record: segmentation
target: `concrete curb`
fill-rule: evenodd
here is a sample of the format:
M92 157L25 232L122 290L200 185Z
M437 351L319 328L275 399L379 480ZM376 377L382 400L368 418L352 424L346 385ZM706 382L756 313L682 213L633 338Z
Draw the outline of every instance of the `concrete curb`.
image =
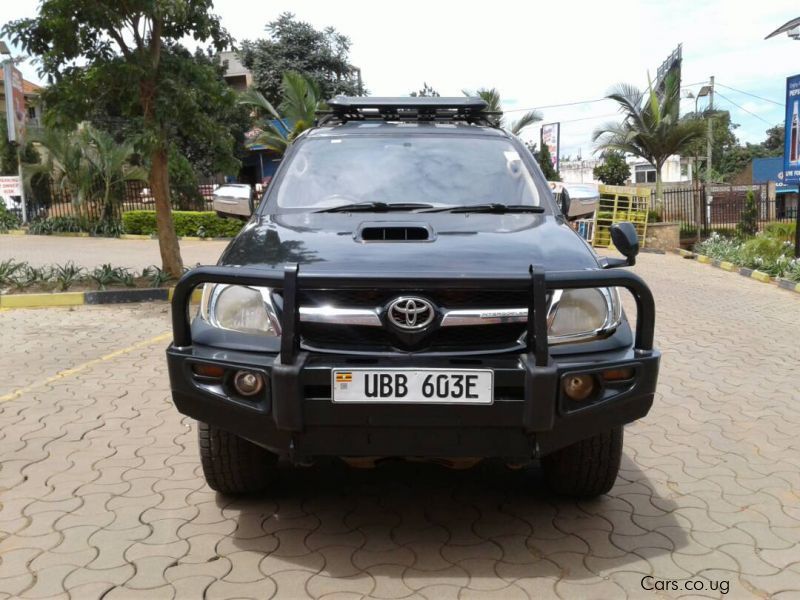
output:
M92 237L111 240L117 239L126 240L158 240L157 236L153 235L135 234L122 234L118 237L92 236L88 233L84 232L59 232L61 233L44 234L40 237ZM179 241L230 241L235 238L223 237L209 237L183 236L178 238ZM31 234L26 230L9 230L8 232L0 233L0 235L18 236L29 235L33 236L38 234Z
M0 295L0 308L4 309L13 308L29 308L90 305L146 302L153 301L166 301L171 299L174 288L139 288L141 289L45 293L20 294ZM199 299L200 291L196 290L193 300Z
M738 266L731 262L715 260L708 256L694 253L683 249L674 249L675 253L685 258L695 258L698 263L708 264L719 269L740 274L742 276L764 283L774 284L779 288L800 293L800 283L795 282L777 277L773 278L769 274L753 269Z

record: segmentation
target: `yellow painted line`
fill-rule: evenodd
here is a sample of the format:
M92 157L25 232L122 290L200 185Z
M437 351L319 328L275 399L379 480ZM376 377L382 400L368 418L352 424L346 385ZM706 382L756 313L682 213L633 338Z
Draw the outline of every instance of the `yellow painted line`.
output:
M751 278L752 278L765 283L773 282L771 276L765 273L756 270L751 273Z
M721 261L720 264L720 268L727 271L736 271L737 269L736 265L730 262L726 261Z
M200 287L195 289L192 293L191 300L190 302L193 304L201 302L202 296L202 287ZM171 302L174 294L174 287L168 288L168 301Z
M165 333L151 338L91 360L72 368L60 371L52 376L29 385L15 390L6 395L0 396L0 402L5 402L18 398L23 394L37 388L84 371L100 363L111 360L118 357L153 344L171 339L173 333Z
M22 294L0 295L0 307L7 308L25 308L84 305L84 292L65 292L63 293L39 294Z
M709 257L704 255L697 255L697 261L701 263L710 264L713 260Z
M23 229L15 229L11 230L7 230L6 235L26 235L27 231Z
M119 239L128 240L149 240L153 239L151 235L137 234L123 234L119 236Z

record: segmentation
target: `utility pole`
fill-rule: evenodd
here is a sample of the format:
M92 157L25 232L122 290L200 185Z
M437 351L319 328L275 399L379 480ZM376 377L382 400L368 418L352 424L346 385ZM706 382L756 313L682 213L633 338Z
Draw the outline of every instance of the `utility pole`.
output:
M708 108L707 141L706 183L706 207L710 206L710 191L711 181L712 159L713 118L714 102L714 78L713 74L710 78L709 103ZM698 239L700 235L698 223ZM706 221L702 217L701 222Z

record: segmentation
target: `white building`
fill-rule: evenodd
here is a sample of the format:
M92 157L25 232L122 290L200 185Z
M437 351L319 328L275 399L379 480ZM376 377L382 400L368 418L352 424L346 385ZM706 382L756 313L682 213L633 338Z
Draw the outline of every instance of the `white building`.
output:
M562 181L569 183L601 183L594 178L593 171L595 167L602 163L602 159L598 158L576 160L560 161L559 171ZM662 179L664 183L673 183L691 181L692 177L692 159L674 155L668 158L662 169ZM655 183L656 179L655 167L638 157L627 156L626 161L630 167L631 174L630 183Z

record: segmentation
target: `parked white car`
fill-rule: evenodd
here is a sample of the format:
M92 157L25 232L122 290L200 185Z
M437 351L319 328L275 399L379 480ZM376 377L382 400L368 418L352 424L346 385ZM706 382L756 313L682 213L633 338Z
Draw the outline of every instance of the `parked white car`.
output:
M252 194L252 189L250 185L246 184L225 184L213 191L213 208L219 216L229 216L249 219L253 211Z

